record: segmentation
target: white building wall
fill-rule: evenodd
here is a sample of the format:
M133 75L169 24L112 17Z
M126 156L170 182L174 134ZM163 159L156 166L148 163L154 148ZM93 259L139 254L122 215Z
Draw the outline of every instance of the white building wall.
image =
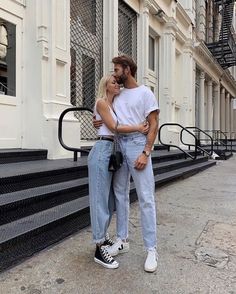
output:
M21 105L21 122L16 121L16 116L6 124L14 130L20 129L21 142L16 146L10 144L6 146L2 143L0 147L44 148L47 149L49 158L67 157L69 153L60 147L57 136L58 124L58 120L59 116L64 109L71 106L70 101L70 18L69 0L47 1L33 0L26 3L14 4L9 0L5 0L6 9L13 13L20 15L23 24L20 32L16 34L23 40L16 40L17 46L21 46L17 52L20 61L20 65L16 71L16 76L20 81L17 85L17 96L16 98ZM78 145L80 136L78 126L78 122L72 117L67 116L64 128L65 139L67 144ZM77 136L73 135L77 132Z

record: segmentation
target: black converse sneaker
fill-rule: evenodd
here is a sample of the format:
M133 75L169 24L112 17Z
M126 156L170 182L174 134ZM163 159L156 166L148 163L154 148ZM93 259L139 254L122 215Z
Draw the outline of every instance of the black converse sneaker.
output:
M103 244L105 246L110 246L114 245L115 242L110 238L108 233L106 233L105 238L105 240Z
M106 248L105 246L96 246L96 248L94 260L97 263L105 267L105 268L114 269L115 269L119 267L119 263L116 261L107 253Z

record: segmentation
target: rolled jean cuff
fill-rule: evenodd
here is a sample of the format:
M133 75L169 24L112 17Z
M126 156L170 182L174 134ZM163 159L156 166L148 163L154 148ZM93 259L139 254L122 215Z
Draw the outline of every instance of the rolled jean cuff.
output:
M128 239L128 236L124 237L118 236L117 234L116 239L119 239L123 241L126 240L124 241L128 241L129 237Z
M146 251L156 251L157 250L157 246L153 246L155 247L145 247Z
M95 240L93 240L93 243L97 244L101 244L104 243L105 239L105 236L104 238Z

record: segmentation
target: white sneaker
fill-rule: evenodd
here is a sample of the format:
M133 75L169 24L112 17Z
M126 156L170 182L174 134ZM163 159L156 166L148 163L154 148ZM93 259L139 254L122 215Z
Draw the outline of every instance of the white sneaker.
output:
M157 253L155 249L152 249L147 251L147 256L144 266L144 270L147 272L152 272L156 271L157 267L157 263L158 257Z
M123 241L119 238L118 238L115 243L111 246L107 246L106 248L106 252L107 251L109 255L114 256L118 255L119 254L125 253L129 251L129 242Z

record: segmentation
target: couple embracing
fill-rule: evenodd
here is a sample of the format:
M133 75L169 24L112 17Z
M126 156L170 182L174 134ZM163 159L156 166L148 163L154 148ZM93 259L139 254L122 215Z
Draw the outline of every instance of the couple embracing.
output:
M129 212L129 198L130 174L133 178L139 202L141 218L142 232L144 244L147 254L143 269L148 272L154 272L157 267L157 244L156 221L155 194L155 185L150 153L158 131L158 124L159 108L155 97L150 89L143 85L139 86L135 79L137 68L136 63L128 56L122 55L114 58L113 57L114 71L112 75L102 78L99 85L98 97L95 104L94 111L96 118L94 122L94 126L99 126L97 133L98 139L91 151L88 158L90 211L93 240L96 246L94 261L100 264L106 268L114 269L119 267L119 264L113 257L121 253L129 252L128 230ZM114 133L116 133L120 149L123 155L124 161L120 169L113 173L108 170L108 166L113 147ZM112 210L110 192L113 188L116 208L116 231L117 237L115 242L109 238L107 231L112 217ZM123 84L124 88L120 91L120 84Z

